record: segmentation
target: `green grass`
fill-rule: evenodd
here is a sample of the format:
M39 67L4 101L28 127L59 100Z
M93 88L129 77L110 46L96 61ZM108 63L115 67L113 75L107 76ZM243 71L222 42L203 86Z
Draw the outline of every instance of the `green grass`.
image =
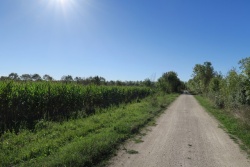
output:
M240 143L240 147L245 149L242 150L250 150L250 127L248 124L244 123L239 119L235 118L232 114L229 113L224 110L216 108L211 101L210 101L204 97L200 96L195 96L195 97L202 106L210 113L216 118L217 118L222 125L225 130L230 134L230 138L236 142L236 143ZM237 140L240 139L240 141Z
M40 121L37 125L35 130L31 131L23 129L17 134L10 132L6 132L0 136L0 166L89 166L95 166L106 159L115 152L119 145L134 134L139 132L140 128L152 121L154 117L158 116L163 110L162 106L168 106L178 95L176 94L162 96L150 97L143 100L139 103L130 104L119 107L107 109L86 118L71 120L59 123L54 122Z

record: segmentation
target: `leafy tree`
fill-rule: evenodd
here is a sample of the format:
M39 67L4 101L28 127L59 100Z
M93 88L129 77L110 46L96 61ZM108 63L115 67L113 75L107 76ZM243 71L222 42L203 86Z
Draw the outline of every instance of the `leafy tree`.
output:
M124 85L122 81L118 80L115 82L115 85L119 86L123 86Z
M73 81L73 77L70 75L66 75L68 76L62 76L61 80L64 81L69 82Z
M228 74L225 79L225 83L223 86L223 95L226 99L227 101L227 105L230 107L236 107L240 105L245 103L246 101L245 90L245 86L244 79L243 75L237 73L236 69L233 69L229 71Z
M196 64L193 70L193 79L197 87L197 92L201 93L205 93L208 92L208 88L210 81L215 75L214 69L211 62L204 62L204 64L203 65L199 64Z
M242 73L244 76L244 82L245 90L246 100L249 105L250 103L250 57L248 57L239 61L240 67L242 69Z
M245 75L249 78L247 79L250 79L250 57L246 57L248 58L245 58L239 61L240 67Z
M108 82L108 85L112 85L112 86L116 84L116 82L112 80Z
M178 92L178 88L181 86L181 82L176 72L170 71L171 72L167 72L162 75L158 80L158 87L164 92L169 93L174 92Z
M153 87L154 85L154 84L151 80L147 78L147 80L146 78L143 82L143 86L144 85L148 87Z
M51 81L54 80L53 77L49 76L51 75L46 74L43 76L43 80L47 81Z
M32 80L35 81L41 81L42 79L40 75L38 74L33 74L32 76Z
M19 80L20 79L17 73L10 73L8 77L9 78L13 80Z
M31 81L32 79L32 75L28 74L23 74L20 76L21 80L27 81Z
M77 82L84 80L80 77L76 77L75 76L74 81L78 81Z
M92 78L92 84L93 82L96 86L97 85L105 84L105 78L97 76L96 76Z
M0 80L8 80L9 78L10 77L2 76L1 75Z
M215 77L211 79L209 86L209 91L212 92L219 92L221 88L221 79L216 77Z

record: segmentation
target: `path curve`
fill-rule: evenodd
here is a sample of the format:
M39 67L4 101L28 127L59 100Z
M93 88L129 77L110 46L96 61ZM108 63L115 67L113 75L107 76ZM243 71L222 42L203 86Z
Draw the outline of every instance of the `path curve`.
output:
M115 157L111 159L109 167L250 167L250 163L245 152L240 150L239 146L220 128L218 121L205 112L192 95L181 95L165 112L157 121L155 126L150 128L152 130L146 133L148 134L141 139L145 142L137 143L133 141L128 142L124 147L128 150L133 150L138 151L138 154L129 154L124 150L121 149Z

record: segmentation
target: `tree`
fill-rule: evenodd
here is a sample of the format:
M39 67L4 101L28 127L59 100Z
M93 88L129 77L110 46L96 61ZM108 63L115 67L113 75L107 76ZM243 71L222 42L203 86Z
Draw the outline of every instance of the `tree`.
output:
M93 84L98 85L105 84L106 80L105 82L105 78L97 76L96 76L92 78L92 83L95 83Z
M240 67L242 70L243 74L245 74L250 80L250 57L246 57L248 58L245 58L239 61Z
M242 70L243 75L245 76L244 79L245 90L246 100L249 105L250 103L250 57L247 57L247 58L240 60L239 63L241 65L240 67Z
M20 76L21 80L27 81L31 81L32 80L32 76L29 74L23 74Z
M8 77L9 78L13 80L19 80L20 79L17 73L10 73Z
M53 77L49 76L51 75L46 74L43 76L43 80L47 81L51 81L54 80Z
M3 76L2 77L1 75L0 80L9 80L9 77Z
M211 79L209 86L209 91L212 92L219 92L221 88L221 79L217 77L215 77Z
M115 80L115 85L119 86L123 86L124 84L122 81L118 80L116 82Z
M169 93L173 92L177 92L180 90L178 90L181 85L181 82L176 72L170 71L171 72L167 72L162 75L163 76L158 79L158 87L164 92Z
M151 80L147 78L147 80L146 78L143 82L143 86L144 85L148 87L153 87L154 85L154 84Z
M73 81L73 77L70 75L66 75L68 76L62 76L61 80L64 81L69 82Z
M230 105L234 107L236 107L242 104L245 104L248 99L247 98L247 94L246 88L247 86L245 80L245 76L244 76L236 71L236 69L233 69L229 71L228 74L225 79L225 83L223 89L223 93L226 98L227 96L228 101L228 105Z
M33 81L41 81L42 79L40 75L38 74L34 74L31 76Z
M199 64L196 64L193 70L193 79L197 87L197 92L202 93L206 93L208 90L208 88L210 81L215 75L214 69L211 62L204 62L204 64L203 65Z
M190 79L187 83L188 90L193 94L197 94L201 93L201 89L199 87L199 83L194 80L194 78L192 79Z

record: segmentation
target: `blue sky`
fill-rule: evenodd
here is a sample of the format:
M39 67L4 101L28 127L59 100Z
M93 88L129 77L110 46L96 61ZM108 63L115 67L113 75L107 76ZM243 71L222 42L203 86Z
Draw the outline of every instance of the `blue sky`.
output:
M32 74L37 73L41 75L48 74L58 80L64 75L86 77L98 75L110 80L143 80L147 78L154 80L158 79L166 71L176 71L181 80L187 81L191 78L192 70L195 64L201 64L206 61L211 61L216 71L221 71L224 75L233 67L237 67L240 59L250 56L250 0L146 0L0 0L0 55L1 61L0 76L5 76L14 71L20 75L26 73Z

